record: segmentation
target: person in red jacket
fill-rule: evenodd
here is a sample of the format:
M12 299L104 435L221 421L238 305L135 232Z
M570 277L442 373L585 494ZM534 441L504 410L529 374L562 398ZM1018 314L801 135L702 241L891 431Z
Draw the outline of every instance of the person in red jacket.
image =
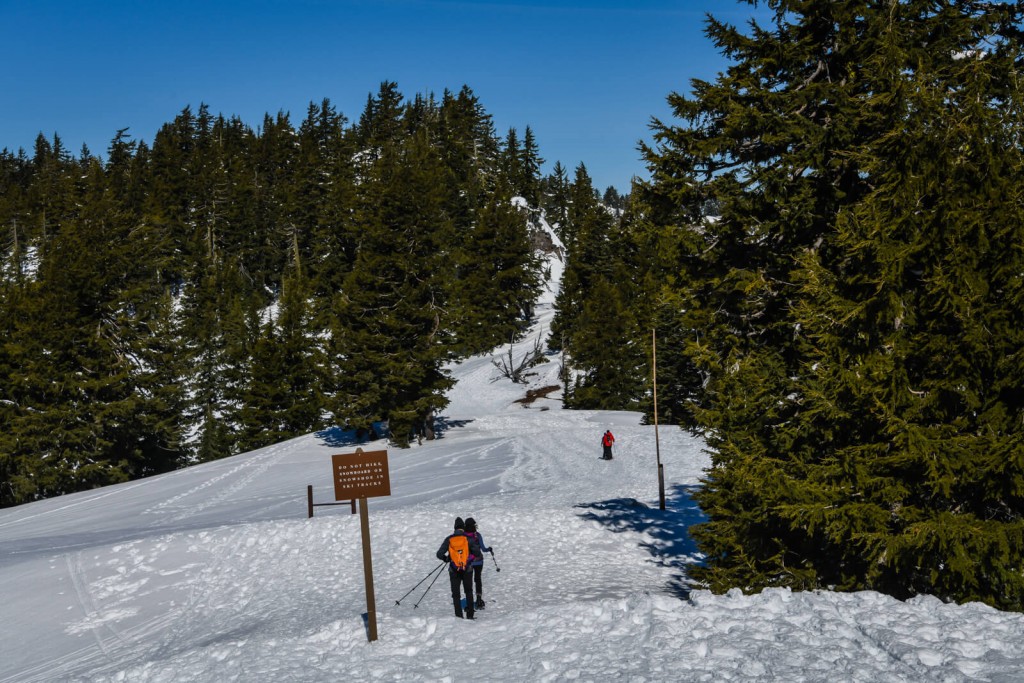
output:
M615 442L615 438L610 430L606 430L601 441L603 448L603 452L602 459L610 460L613 459L612 452L612 446Z

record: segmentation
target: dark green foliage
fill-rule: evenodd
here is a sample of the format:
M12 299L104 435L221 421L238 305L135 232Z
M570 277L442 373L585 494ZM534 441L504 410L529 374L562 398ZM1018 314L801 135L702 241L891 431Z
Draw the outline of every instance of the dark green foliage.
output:
M573 361L571 381L567 387L566 406L576 408L599 410L637 410L637 402L647 384L648 374L648 350L643 344L644 338L633 326L634 321L625 304L623 293L601 277L589 290L589 295L579 318L576 323L569 347Z
M669 101L685 128L656 123L657 148L646 151L654 177L641 193L649 223L678 254L673 281L662 294L671 303L684 357L702 382L686 381L678 388L707 436L714 463L698 499L711 521L693 531L709 563L695 575L716 590L777 585L881 590L903 598L925 592L955 600L979 600L1007 609L1024 609L1024 498L1024 463L1021 439L1022 258L1020 28L1024 10L1020 4L909 2L777 2L768 27L752 27L749 35L709 19L708 36L736 63L714 83L694 82L692 98L673 94Z
M451 380L441 367L455 355L479 351L519 330L537 288L537 275L525 216L511 203L511 177L529 192L541 161L529 128L526 143L505 156L488 115L468 86L437 101L429 93L406 101L394 83L384 82L353 127L327 100L310 105L297 129L286 112L266 116L256 131L237 119L213 115L206 105L184 109L147 144L118 130L103 161L84 150L77 160L64 149L59 136L37 138L31 154L0 152L0 505L9 505L146 475L280 441L334 423L366 426L372 420L389 419L396 443L405 444L413 434L429 435Z
M8 301L16 314L5 342L6 369L4 426L0 446L10 469L9 490L14 501L90 488L172 469L181 463L180 436L175 418L179 403L175 384L150 363L159 360L159 346L153 344L153 332L167 316L149 263L139 258L139 252L160 251L159 238L136 220L123 202L116 175L128 169L112 163L107 178L97 162L92 162L80 214L48 239L37 278ZM119 140L115 140L112 157L117 161Z
M475 214L475 222L461 234L462 240L455 254L454 286L450 310L454 316L455 348L466 354L481 353L518 338L527 325L539 288L539 269L531 250L525 209L515 207L508 192L494 192Z
M518 194L526 199L530 206L536 207L540 205L540 192L541 170L544 160L540 155L534 134L530 126L525 127L523 143L518 164L519 176L513 179L514 185Z
M310 432L324 426L324 403L321 395L323 362L319 357L318 347L308 333L306 290L298 279L287 279L276 318L270 317L250 354L247 382L241 394L239 450L245 451L280 442L295 435Z
M554 229L559 239L565 242L565 233L568 223L568 214L571 201L570 199L571 183L568 179L568 174L560 162L555 162L552 172L549 176L543 179L541 185L542 196L541 205L545 212L548 220Z
M444 393L453 383L442 367L447 356L445 344L445 309L452 273L448 261L454 238L444 209L446 169L422 132L384 146L370 171L372 181L362 184L357 206L360 248L354 264L336 300L333 356L338 368L335 414L346 414L354 427L369 428L373 422L387 419L393 439L400 445L406 445L414 431L419 433L432 418L434 411L447 404Z
M648 308L643 305L635 274L641 266L631 237L624 231L614 211L599 201L585 167L581 164L577 169L574 181L565 191L568 201L560 234L568 254L548 343L550 349L562 351L566 406L571 408L634 410L643 406L650 381ZM558 189L562 182L555 175L549 187Z

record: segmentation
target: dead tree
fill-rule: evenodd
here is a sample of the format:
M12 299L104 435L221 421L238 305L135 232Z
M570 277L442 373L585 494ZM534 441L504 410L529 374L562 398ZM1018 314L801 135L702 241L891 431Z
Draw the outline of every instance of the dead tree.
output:
M515 347L513 342L510 343L507 355L498 359L492 359L491 363L500 371L500 377L508 378L514 383L525 383L527 378L532 374L527 371L543 360L543 355L540 336L538 336L533 345L532 349L528 350L520 359L516 360L514 352Z

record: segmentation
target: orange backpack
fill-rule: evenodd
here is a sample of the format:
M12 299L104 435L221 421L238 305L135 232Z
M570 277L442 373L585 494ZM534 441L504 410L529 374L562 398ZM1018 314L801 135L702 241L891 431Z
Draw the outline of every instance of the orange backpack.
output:
M467 536L463 535L452 535L449 539L449 544L448 553L450 561L456 570L461 571L466 570L469 560L469 545Z

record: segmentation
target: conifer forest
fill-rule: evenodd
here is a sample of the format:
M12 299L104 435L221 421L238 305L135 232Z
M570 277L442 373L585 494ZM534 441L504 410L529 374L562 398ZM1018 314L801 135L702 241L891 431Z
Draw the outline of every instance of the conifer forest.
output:
M530 127L499 134L471 89L407 98L386 81L351 122L325 99L294 123L288 114L269 115L257 126L187 106L148 143L116 131L103 157L64 149L58 136L37 138L34 150L0 153L0 502L6 506L145 476L242 452L333 425L367 429L386 420L395 446L432 436L449 387L447 362L524 340L536 295L548 276L539 266L542 216L564 244L565 268L545 352L562 358L565 408L653 412L651 339L657 333L658 422L703 435L713 463L695 497L708 520L690 530L706 560L690 578L715 591L786 586L796 589L877 590L903 599L918 594L1024 610L1024 2L777 1L759 24L735 26L708 17L705 34L731 63L714 81L696 80L667 95L672 120L651 119L649 141L637 143L650 173L625 191L595 189L582 163L570 174L557 162L549 175Z

